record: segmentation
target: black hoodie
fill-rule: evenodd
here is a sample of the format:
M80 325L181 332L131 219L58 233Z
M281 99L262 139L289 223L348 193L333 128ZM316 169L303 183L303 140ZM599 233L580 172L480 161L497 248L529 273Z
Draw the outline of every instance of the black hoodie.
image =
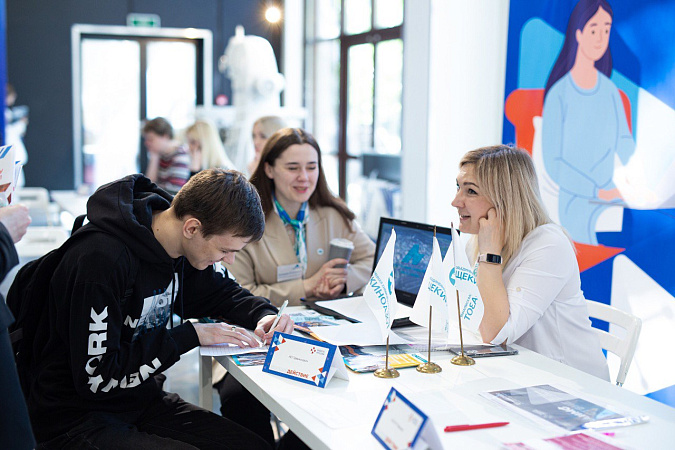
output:
M264 299L253 295L212 267L200 271L194 268L182 257L172 260L151 232L152 212L169 208L172 197L141 175L133 175L101 187L87 203L89 224L84 226L97 229L76 237L51 278L49 305L50 333L41 358L41 366L30 392L29 408L36 436L40 443L65 432L90 412L138 413L162 392L153 377L173 365L183 353L199 345L195 329L190 322L170 328L166 328L172 311L188 318L219 315L250 329L265 315L276 314L277 310Z

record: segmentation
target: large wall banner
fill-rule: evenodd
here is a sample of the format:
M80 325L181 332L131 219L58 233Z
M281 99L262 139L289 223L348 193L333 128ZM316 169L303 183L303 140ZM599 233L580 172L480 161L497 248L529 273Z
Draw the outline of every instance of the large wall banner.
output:
M616 306L641 318L643 326L637 350L625 387L675 406L675 352L663 351L672 338L675 325L675 57L675 0L550 0L543 2L511 0L507 57L506 92L503 142L514 142L531 153L537 170L542 197L551 217L567 229L577 248L583 288L586 298ZM617 360L609 358L610 366L618 366Z

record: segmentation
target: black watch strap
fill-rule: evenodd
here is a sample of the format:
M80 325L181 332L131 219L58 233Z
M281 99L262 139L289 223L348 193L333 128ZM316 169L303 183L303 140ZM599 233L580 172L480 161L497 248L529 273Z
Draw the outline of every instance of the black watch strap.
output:
M492 264L500 264L502 263L502 259L501 255L491 254L492 253L488 253L484 254L480 254L478 258L478 262L484 262Z

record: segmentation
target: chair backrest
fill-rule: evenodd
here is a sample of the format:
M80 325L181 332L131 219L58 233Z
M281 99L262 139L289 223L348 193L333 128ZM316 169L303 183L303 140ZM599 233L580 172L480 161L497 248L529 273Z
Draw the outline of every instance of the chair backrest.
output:
M52 225L50 222L50 201L49 192L46 188L40 187L20 187L13 194L13 203L21 203L27 206L32 219L32 224L39 226Z
M17 197L14 202L21 202L29 205L29 207L33 205L46 207L49 203L49 193L47 189L42 187L21 187L16 190L14 194Z
M616 355L620 358L620 366L616 381L617 385L622 386L625 381L627 373L633 358L641 329L642 323L640 318L609 305L589 300L587 301L589 316L595 318L602 320L614 325L617 325L626 330L625 337L621 338L606 331L595 328L594 329L599 337L602 348Z

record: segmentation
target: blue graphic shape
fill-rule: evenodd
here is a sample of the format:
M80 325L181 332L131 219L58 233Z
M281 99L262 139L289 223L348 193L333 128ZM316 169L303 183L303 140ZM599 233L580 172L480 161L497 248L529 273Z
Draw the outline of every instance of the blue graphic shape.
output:
M414 245L408 252L403 259L401 263L407 264L418 265L425 256L419 251L419 245Z
M392 269L392 271L388 278L388 285L387 285L389 296L393 295L394 287L393 289L394 277L394 272Z
M669 405L675 405L675 384L666 388L645 395L646 396L662 403Z
M673 296L675 296L675 280L671 264L664 264L664 255L672 255L675 250L675 209L647 210L638 210L625 208L623 214L622 230L618 232L608 232L598 233L598 239L601 244L609 246L625 248L624 254L651 278ZM582 274L582 283L585 294L594 281L583 276L595 268L591 268ZM608 292L611 287L611 277L606 281L600 278L597 282L606 283ZM595 274L595 276L607 276L604 274Z
M456 268L454 267L450 270L449 275L449 280L453 286L455 285L455 281L454 276L455 270Z

